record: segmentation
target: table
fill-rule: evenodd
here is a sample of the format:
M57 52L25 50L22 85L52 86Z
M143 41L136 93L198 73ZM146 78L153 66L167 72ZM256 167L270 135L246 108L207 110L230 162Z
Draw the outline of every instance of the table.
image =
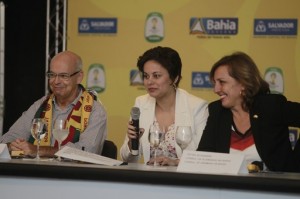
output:
M160 167L156 168L141 164L132 164L120 166L108 166L70 162L42 161L39 162L31 160L8 160L0 159L0 195L2 199L22 197L23 198L34 198L53 199L53 197L62 198L78 198L91 197L126 198L168 198L177 199L188 198L242 198L246 199L251 198L277 199L288 198L299 198L300 194L300 174L294 173L263 173L236 175L219 175L192 173L181 173L176 171L176 167Z

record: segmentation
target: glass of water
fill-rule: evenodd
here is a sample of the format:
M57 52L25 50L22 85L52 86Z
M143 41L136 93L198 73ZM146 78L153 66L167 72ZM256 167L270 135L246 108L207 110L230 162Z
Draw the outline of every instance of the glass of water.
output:
M63 119L56 119L54 123L53 131L52 132L54 137L57 141L58 143L58 150L62 149L61 148L61 145L63 141L67 138L69 133L69 129L67 127L67 121ZM61 157L59 155L58 157L58 161L61 161Z

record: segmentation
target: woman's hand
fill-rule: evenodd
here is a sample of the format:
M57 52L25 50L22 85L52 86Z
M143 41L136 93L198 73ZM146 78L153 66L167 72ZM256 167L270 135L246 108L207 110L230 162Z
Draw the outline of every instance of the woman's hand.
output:
M130 140L132 139L136 139L138 137L138 133L136 132L135 127L131 124L133 124L132 121L129 121L128 126L127 135Z
M138 139L136 138L140 139L140 138L143 134L144 133L144 129L142 128L139 129L139 132L136 132L135 128L136 127L131 124L133 124L132 121L129 121L127 129L127 135L129 139L128 145L131 151L131 140L134 139Z
M160 156L156 158L156 161L157 164L163 166L178 166L179 162L179 159L173 159L168 157L162 156ZM155 158L154 160L154 158L151 158L147 163L149 165L153 165L154 163Z

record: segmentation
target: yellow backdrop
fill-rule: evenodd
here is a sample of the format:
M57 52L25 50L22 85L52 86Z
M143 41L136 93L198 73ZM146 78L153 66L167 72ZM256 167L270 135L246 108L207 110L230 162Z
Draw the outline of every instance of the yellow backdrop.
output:
M130 71L136 68L136 60L144 51L157 45L172 47L180 53L183 63L183 80L179 86L195 95L210 101L218 99L211 89L193 89L191 85L192 71L208 72L212 64L224 55L238 50L246 52L255 60L263 75L267 68L275 66L282 69L284 81L284 94L291 100L300 102L300 39L296 36L292 37L280 36L255 37L253 34L254 18L260 18L283 19L290 18L299 20L300 14L300 1L296 0L124 0L69 0L68 4L67 49L75 52L82 56L85 68L85 78L82 84L86 85L88 68L93 64L100 64L104 67L105 89L98 95L106 108L108 115L108 139L113 140L117 145L119 151L124 139L131 108L136 97L146 93L141 87L130 86ZM228 18L235 17L239 19L237 35L226 37L209 37L203 38L190 34L189 23L191 17L204 18ZM78 29L78 18L117 18L117 34L79 34ZM147 41L144 35L145 24L148 14L155 12L162 13L164 25L164 37L162 41L154 43Z

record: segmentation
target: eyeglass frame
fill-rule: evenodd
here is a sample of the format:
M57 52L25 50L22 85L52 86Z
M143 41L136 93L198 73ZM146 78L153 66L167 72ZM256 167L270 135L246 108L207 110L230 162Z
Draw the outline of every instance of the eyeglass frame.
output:
M80 70L78 71L77 71L71 74L65 73L57 73L59 74L52 72L48 72L47 71L46 76L49 80L51 79L55 79L56 77L60 77L59 78L64 80L68 80L73 76L79 73L80 72L82 71ZM53 77L49 77L49 75L54 75Z

